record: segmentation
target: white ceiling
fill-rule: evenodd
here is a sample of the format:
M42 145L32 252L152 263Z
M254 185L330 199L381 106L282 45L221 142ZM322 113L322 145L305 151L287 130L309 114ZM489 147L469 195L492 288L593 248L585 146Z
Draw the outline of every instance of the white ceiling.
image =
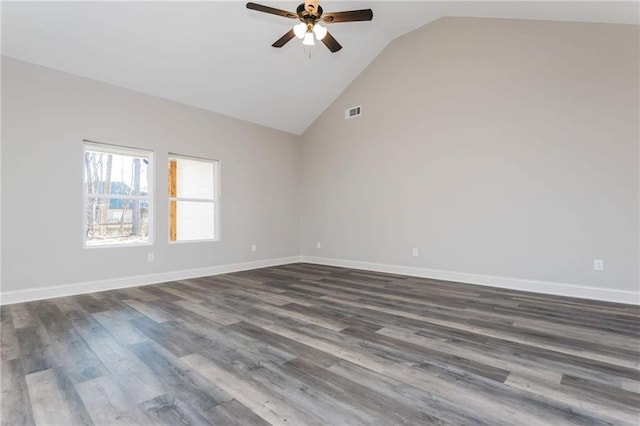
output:
M639 24L639 1L565 1L330 1L320 1L326 12L367 8L374 9L373 22L344 23L329 25L329 30L344 47L339 53L331 54L322 43L306 50L296 38L281 49L272 48L270 44L291 28L295 21L246 9L244 1L176 2L2 2L2 54L11 57L235 117L300 135L385 47L393 39L443 16L491 17ZM260 3L292 12L301 1L284 1L256 0Z

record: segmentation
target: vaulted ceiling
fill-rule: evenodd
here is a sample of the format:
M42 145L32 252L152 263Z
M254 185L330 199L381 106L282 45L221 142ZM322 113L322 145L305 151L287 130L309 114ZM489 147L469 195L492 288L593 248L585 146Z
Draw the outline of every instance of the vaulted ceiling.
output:
M331 24L328 28L345 48L333 55L322 43L305 49L296 38L281 49L271 48L271 44L291 28L295 21L246 9L244 1L181 2L12 2L2 1L2 54L36 64L209 110L300 135L324 110L394 38L444 16L491 17L589 22L638 24L638 2L548 1L321 1L325 12L367 8L374 9L373 22ZM263 4L294 12L299 1L257 1Z

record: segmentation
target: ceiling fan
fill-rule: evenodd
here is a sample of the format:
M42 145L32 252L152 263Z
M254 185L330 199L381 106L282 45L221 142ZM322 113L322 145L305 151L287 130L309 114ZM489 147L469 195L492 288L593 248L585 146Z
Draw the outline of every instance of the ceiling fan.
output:
M371 9L324 13L322 7L318 5L318 0L306 0L297 7L296 13L286 11L250 2L246 4L246 8L258 11L276 15L291 19L298 19L300 22L278 40L272 44L273 47L280 48L295 37L302 39L304 45L314 45L314 35L317 40L321 41L328 47L331 52L338 52L342 47L334 37L333 37L322 24L362 21L371 21L373 18L373 13Z

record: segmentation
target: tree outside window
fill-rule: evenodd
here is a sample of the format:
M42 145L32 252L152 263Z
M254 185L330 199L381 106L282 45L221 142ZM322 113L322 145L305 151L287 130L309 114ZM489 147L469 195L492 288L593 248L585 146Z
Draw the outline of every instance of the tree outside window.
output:
M87 142L84 146L85 231L84 238L85 246L102 246L126 244L149 244L151 240L152 196L150 188L152 165L152 152L128 148Z

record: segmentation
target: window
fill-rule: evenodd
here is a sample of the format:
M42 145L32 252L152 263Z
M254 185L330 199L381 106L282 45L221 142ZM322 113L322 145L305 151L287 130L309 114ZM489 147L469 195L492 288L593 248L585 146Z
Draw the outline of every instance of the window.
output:
M169 181L168 190L169 200L169 240L173 242L188 241L217 240L219 216L218 190L219 172L218 161L186 157L169 154Z
M152 183L152 152L91 142L84 143L84 243L86 247L118 245L151 244L152 216L152 197L150 181Z

